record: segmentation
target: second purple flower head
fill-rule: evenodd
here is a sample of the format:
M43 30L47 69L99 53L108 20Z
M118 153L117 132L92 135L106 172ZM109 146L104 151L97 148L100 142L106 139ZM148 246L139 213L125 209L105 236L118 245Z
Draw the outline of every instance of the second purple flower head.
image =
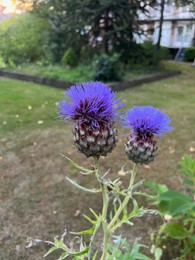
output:
M147 164L151 162L154 158L156 154L157 147L156 146L156 140L154 140L154 136L161 136L172 130L172 127L169 125L171 121L167 115L163 112L156 108L149 106L136 106L131 109L127 111L125 123L126 127L131 129L131 132L128 141L125 145L125 151L129 159L136 163L143 163Z

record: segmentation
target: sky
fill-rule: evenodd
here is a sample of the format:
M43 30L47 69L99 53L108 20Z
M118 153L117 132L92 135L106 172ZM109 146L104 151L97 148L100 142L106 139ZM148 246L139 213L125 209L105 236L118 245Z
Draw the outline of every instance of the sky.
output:
M14 1L10 0L0 0L0 5L4 6L5 8L3 11L3 13L11 13L15 12L15 6Z

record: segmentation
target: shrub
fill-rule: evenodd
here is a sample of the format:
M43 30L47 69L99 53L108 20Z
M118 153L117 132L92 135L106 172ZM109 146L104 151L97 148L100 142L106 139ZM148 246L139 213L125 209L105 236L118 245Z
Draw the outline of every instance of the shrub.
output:
M123 75L122 70L122 66L119 60L119 58L120 58L118 54L114 54L111 56L105 55L107 54L103 54L95 58L95 72L94 79L98 81L102 81L106 82L111 81L117 81L121 80Z
M189 47L191 48L186 48L184 52L184 60L187 61L191 62L194 61L195 57L195 47Z
M160 60L165 59L163 60L171 59L171 55L170 51L167 47L161 46L160 49Z
M160 60L164 59L168 59L171 58L170 52L168 48L164 47L161 46L159 51L156 50L156 46L150 42L149 41L145 41L143 44L139 44L132 46L132 49L127 53L128 59L128 63L139 66L154 66L158 64Z
M73 49L71 48L70 48L66 50L61 60L61 62L63 65L67 65L71 67L76 67L78 64L78 58L75 53Z
M49 25L46 19L42 19L37 17L31 13L24 13L24 14L12 16L12 17L3 21L0 25L0 54L3 58L4 62L8 64L19 64L27 62L34 62L44 57L45 55L45 43L47 31Z

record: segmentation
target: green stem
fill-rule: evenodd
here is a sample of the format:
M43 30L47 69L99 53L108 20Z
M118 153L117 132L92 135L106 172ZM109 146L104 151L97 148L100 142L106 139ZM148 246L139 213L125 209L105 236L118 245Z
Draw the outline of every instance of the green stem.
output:
M128 189L129 191L125 197L125 198L120 206L116 212L113 218L109 224L107 228L108 230L108 232L112 232L112 229L115 224L117 221L120 215L128 203L131 196L132 188L132 187L134 183L135 178L137 170L136 169L136 164L134 164L134 167L131 173L131 175Z
M108 210L109 198L107 192L107 190L104 184L103 183L101 184L102 188L103 203L102 218L103 235L103 252L101 258L101 260L107 259L106 258L108 247L108 242L110 234L109 233L107 227L108 226L107 221L107 214Z
M107 190L107 188L104 184L104 183L102 179L101 186L102 193L103 205L101 218L102 218L103 237L103 252L101 257L100 260L105 260L107 255L108 246L108 242L110 235L107 228L108 224L107 223L107 215L109 202L109 198ZM100 172L99 165L99 160L96 158L94 158L94 164L97 171L96 174L97 179L101 178L102 177Z

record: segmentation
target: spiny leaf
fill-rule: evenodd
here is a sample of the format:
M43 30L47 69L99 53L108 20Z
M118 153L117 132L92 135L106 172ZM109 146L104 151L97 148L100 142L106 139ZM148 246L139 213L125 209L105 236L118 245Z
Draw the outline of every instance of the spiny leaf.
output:
M90 208L90 210L96 218L97 219L99 219L99 217L94 210Z
M50 248L48 252L44 255L44 257L48 256L48 255L57 249L59 248L55 246L54 246Z
M73 256L79 256L83 255L87 253L89 249L87 246L85 249L79 252L73 253L70 254Z
M83 214L83 217L89 221L93 226L96 225L96 221L93 220L87 216L88 215Z
M95 172L94 170L90 170L83 167L79 165L75 162L61 153L60 154L63 158L67 160L75 167L81 171L82 171L82 174L87 174L85 175L91 174Z
M59 259L57 260L62 260L66 258L71 254L65 252L61 254Z
M92 235L93 234L93 230L94 230L92 227L91 229L85 230L78 232L69 232L70 234L79 235L89 234Z
M66 177L67 180L73 185L77 188L81 190L89 193L94 193L92 194L96 193L99 193L100 191L101 190L89 189L82 186L70 179L71 178Z

